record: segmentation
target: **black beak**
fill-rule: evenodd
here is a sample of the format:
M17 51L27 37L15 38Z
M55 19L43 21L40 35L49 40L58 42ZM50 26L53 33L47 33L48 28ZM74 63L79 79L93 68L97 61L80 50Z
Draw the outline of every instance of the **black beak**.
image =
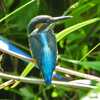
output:
M64 20L74 17L72 16L60 16L58 17L54 17L52 18L52 22L61 21L59 20Z

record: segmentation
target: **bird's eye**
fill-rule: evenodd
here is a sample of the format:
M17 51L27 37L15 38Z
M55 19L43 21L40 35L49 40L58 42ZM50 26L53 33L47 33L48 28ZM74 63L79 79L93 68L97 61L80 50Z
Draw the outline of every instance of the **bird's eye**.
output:
M49 23L52 22L48 19L47 21L46 19L46 23Z

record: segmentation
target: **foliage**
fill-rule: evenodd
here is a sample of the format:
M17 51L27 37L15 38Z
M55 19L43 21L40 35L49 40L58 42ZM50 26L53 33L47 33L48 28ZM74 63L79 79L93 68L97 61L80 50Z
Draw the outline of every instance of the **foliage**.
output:
M12 0L1 0L0 3L0 35L9 39L10 40L14 41L14 43L18 43L24 46L20 46L24 51L29 53L28 49L27 32L27 27L28 23L33 17L41 14L44 15L58 16L65 15L71 15L74 17L71 19L69 19L63 22L60 22L55 25L54 26L54 30L56 35L57 41L59 58L58 63L61 66L78 71L85 73L93 74L94 75L99 76L100 70L99 65L100 67L100 26L100 0L31 0L33 1L27 0L18 0L20 1ZM100 95L100 85L97 84L98 89L94 90L90 89L78 89L59 86L50 86L38 85L33 85L22 83L21 82L18 86L12 89L10 88L6 88L2 90L0 90L0 99L3 99L14 100L15 98L25 100L42 100L57 99L57 100L61 99L76 100L86 100L83 98L88 97L89 99L90 94L96 91L98 96L99 93ZM18 59L7 55L4 55L3 60L3 64L1 64L2 69L6 72L16 74L14 75L19 75L26 76L28 73L28 76L41 77L41 75L38 69L34 67L33 69L33 64L29 63L29 64ZM70 76L70 80L73 80L78 79L77 77ZM6 80L0 79L0 83L2 83ZM93 82L93 84L96 84L96 83ZM73 61L71 60L69 59L73 59ZM68 77L67 82L69 79ZM77 63L74 62L77 61Z

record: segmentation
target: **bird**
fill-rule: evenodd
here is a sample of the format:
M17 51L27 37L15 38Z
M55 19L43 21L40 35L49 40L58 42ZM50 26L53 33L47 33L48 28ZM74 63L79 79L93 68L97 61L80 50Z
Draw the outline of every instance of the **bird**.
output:
M53 70L54 72L56 64L57 56L57 44L55 35L53 29L49 28L49 24L50 25L58 21L62 20L73 17L71 16L62 16L54 17L46 15L41 15L37 16L31 19L28 25L28 26L27 30L29 34L28 37L29 47L31 51L32 57L32 58L36 59L37 63L37 65L42 73L45 83L49 85L50 83L51 85Z

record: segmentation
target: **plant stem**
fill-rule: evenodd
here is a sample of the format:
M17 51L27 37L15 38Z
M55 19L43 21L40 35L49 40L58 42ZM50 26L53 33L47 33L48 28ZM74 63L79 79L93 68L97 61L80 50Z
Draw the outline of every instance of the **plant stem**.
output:
M4 20L13 15L17 12L19 11L28 5L35 1L36 0L32 0L27 3L18 8L9 14L4 17L0 19L0 22L4 21Z
M85 58L94 50L99 46L100 46L100 43L99 43L94 47L87 53L79 60L81 61Z

